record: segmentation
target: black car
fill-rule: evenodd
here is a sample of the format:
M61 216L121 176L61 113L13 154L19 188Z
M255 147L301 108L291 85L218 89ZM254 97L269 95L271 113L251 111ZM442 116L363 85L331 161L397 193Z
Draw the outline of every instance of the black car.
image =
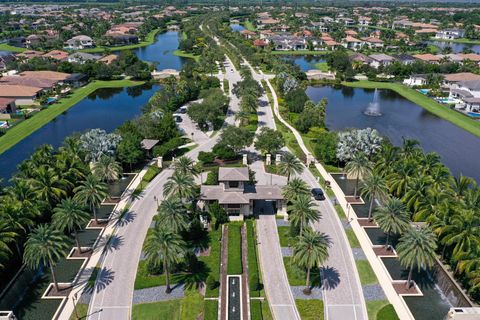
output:
M175 122L179 123L183 121L183 119L179 116L175 116Z
M323 190L319 188L314 188L311 190L312 196L313 196L315 200L325 200L325 196Z

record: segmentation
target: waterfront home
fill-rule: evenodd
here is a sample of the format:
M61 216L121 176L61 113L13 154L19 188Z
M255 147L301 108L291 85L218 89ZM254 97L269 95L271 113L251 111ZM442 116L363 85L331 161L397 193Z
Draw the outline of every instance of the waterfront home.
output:
M268 45L264 39L256 39L253 41L253 45L256 47L263 48L267 46L268 46Z
M42 55L42 57L49 58L59 61L64 61L68 59L69 53L59 50L52 50Z
M68 56L67 61L71 63L76 63L83 64L88 61L95 61L100 59L101 58L100 56L87 53L83 52L76 52Z
M361 53L354 53L349 56L349 60L352 62L355 62L363 64L370 64L372 61L372 59L365 55Z
M436 63L438 64L440 62L441 58L440 56L431 54L427 53L429 54L417 54L413 55L414 58L421 61L431 63Z
M35 100L38 96L43 90L43 88L18 85L0 85L0 98L6 98L13 99L16 105L31 105L35 103Z
M256 22L258 30L259 29L264 29L267 27L273 26L274 25L280 23L280 21L275 19L270 18L266 18L264 19L258 19Z
M17 75L13 75L9 76L5 76L0 78L0 85L15 85L33 87L37 87L46 90L54 89L57 84L60 81L56 79L45 78L41 78L33 76Z
M286 36L274 36L269 39L273 44L275 50L280 51L301 50L305 50L306 48L306 43L305 39L302 38L289 35L284 35Z
M478 63L476 64L480 64L480 55L475 53L471 53L467 54L457 54L460 55L464 60L468 60Z
M137 36L136 35L124 34L108 34L107 38L111 46L120 46L127 45L138 44L139 40Z
M374 68L378 68L381 66L387 66L394 62L395 60L395 58L391 56L384 54L373 54L368 56L371 60L370 65L371 66Z
M31 78L43 79L56 80L58 83L58 85L70 85L76 87L86 84L87 79L86 75L78 73L71 74L53 71L24 71L18 75L21 76Z
M98 61L104 63L108 65L114 62L119 59L118 55L112 54L108 54L110 55L107 55L98 59Z
M246 30L242 30L240 33L243 37L247 39L251 39L256 36L256 33L252 31L245 29Z
M342 44L345 48L356 51L357 50L361 48L363 44L363 41L358 39L351 36L346 36L346 37L342 42Z
M41 43L45 41L44 37L43 37L39 35L34 34L27 36L25 39L25 47L27 48L31 48L38 47Z
M451 53L453 54L439 55L439 56L445 60L447 60L451 62L461 63L465 60L462 56L458 54L455 54Z
M208 210L209 205L216 202L225 209L231 220L243 220L244 216L252 215L256 202L261 201L271 202L275 210L278 210L285 215L286 209L286 204L283 200L282 189L276 185L257 185L250 183L249 172L247 167L228 168L220 166L218 176L219 185L201 185L199 207Z
M0 119L3 120L9 119L11 118L11 114L16 112L16 107L15 100L14 98L0 97Z
M415 30L415 34L418 35L433 35L437 33L437 29L418 29L420 30Z
M449 40L455 40L453 39L463 38L465 33L465 30L461 29L453 28L449 29L446 29L438 31L435 36L436 39Z
M67 47L69 49L76 50L90 48L94 47L94 41L89 37L85 35L78 35L66 41Z
M409 86L413 87L414 86L423 86L427 84L427 76L424 74L413 74L415 75L411 75L410 77L403 80L403 84Z
M31 50L26 50L26 51L16 54L16 58L18 58L21 60L29 60L35 57L39 57L43 55L43 52Z

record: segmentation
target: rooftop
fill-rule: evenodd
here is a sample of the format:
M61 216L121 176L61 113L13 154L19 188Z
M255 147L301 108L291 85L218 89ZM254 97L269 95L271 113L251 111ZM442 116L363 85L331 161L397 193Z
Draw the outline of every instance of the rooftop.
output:
M218 180L221 181L249 181L249 175L248 168L246 167L240 167L232 168L220 167L219 169L219 173Z

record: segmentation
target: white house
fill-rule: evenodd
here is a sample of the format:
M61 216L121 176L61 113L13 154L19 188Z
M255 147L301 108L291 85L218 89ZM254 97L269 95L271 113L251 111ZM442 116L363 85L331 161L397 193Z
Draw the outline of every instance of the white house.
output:
M379 68L381 66L387 66L394 62L396 60L393 57L385 54L373 54L368 56L371 60L370 65L371 66L375 68Z
M80 35L72 38L66 41L67 47L69 49L76 50L90 48L94 47L94 43L92 39L89 37L84 35Z
M346 37L342 42L342 44L345 48L353 50L357 50L361 48L364 43L363 41L358 39L351 36L346 36Z
M427 79L426 75L422 74L415 74L417 75L412 75L408 78L403 80L403 84L409 86L413 87L414 86L423 86L427 84Z
M447 40L451 40L460 38L464 37L465 31L466 30L453 28L454 29L447 29L441 30L436 33L435 38L440 39Z

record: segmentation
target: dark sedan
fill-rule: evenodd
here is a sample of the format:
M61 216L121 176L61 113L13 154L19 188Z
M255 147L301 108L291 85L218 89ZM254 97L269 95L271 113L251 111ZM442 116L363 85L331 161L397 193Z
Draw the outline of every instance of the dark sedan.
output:
M325 196L323 190L319 188L313 188L311 191L311 193L315 200L325 200Z

